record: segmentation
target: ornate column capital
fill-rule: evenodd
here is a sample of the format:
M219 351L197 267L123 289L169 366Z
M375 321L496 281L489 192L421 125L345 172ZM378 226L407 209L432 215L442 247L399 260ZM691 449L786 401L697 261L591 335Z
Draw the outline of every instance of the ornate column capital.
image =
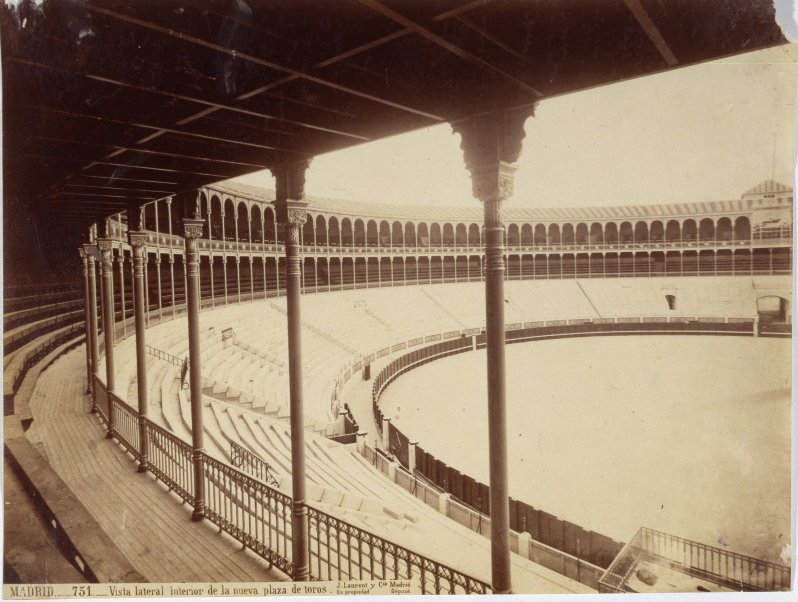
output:
M480 116L453 124L453 131L460 134L465 164L471 175L473 196L483 202L496 201L500 203L511 196L513 192L513 183L517 160L520 155L525 134L524 129L524 122L534 111L534 107L529 107L523 110L509 111L499 111Z
M109 238L99 238L96 240L96 244L99 251L100 255L102 261L110 263L112 259L113 244L113 240Z
M146 247L147 239L148 235L146 231L128 231L128 239L130 246L136 249L143 247Z
M276 217L278 224L286 227L293 226L303 226L307 220L307 209L309 202L302 200L286 200L281 202L275 202Z
M184 238L189 239L194 239L201 238L203 234L203 227L206 220L200 219L184 218L183 220Z
M83 251L86 258L93 258L97 260L101 259L99 250L96 244L92 243L84 243L82 246Z
M289 200L304 201L305 195L305 175L310 163L310 158L304 158L285 163L270 170L275 177L276 185L276 198L275 205Z

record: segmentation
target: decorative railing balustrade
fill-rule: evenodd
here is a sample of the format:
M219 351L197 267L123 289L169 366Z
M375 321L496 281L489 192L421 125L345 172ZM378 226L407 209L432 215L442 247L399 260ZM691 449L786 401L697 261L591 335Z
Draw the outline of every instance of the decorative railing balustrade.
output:
M640 560L661 564L695 577L709 581L736 591L780 591L789 590L791 569L771 562L754 558L643 527L636 534L625 546L599 580L599 591L603 593L619 593L633 591L628 584L628 580Z
M232 465L260 481L263 481L275 487L280 486L272 471L272 466L255 454L244 448L236 442L231 440L230 443L231 448L230 455Z
M311 551L310 565L313 576L323 580L347 581L352 580L404 580L410 582L411 591L427 594L449 594L488 593L488 586L483 582L432 560L426 557L316 509L309 508L310 547Z
M489 589L486 583L317 509L309 506L309 544L311 577L315 580L392 579L408 580L412 591L423 593L488 593ZM293 574L291 539L292 499L269 484L201 452L202 473L205 496L204 517L289 576ZM143 422L148 444L148 469L186 502L194 500L194 469L191 445L145 418ZM96 374L93 381L101 421L108 424L109 408L114 417L114 436L136 459L140 459L140 446L139 414L117 396L109 392Z
M178 357L148 345L145 345L145 349L147 353L172 364L179 367L183 367L185 363L185 358L180 358Z
M792 241L792 228L786 227L772 231L754 232L751 237L742 239L724 238L648 238L637 240L568 240L536 241L530 240L505 240L505 252L555 252L639 250L712 248L742 248L765 245L790 245ZM453 253L482 253L483 244L478 242L452 241L423 244L412 242L407 244L397 243L356 242L347 241L324 244L304 240L301 247L303 254L318 255L345 254L355 255L426 254ZM198 240L199 252L218 254L235 253L262 255L284 254L284 246L282 242L270 240L203 239ZM183 254L185 241L178 235L147 231L147 245L150 250ZM120 244L127 245L126 241L120 239Z

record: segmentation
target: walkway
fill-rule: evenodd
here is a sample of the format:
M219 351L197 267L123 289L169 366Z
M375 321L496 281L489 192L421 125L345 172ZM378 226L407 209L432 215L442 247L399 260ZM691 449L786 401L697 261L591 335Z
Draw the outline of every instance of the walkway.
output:
M75 377L85 372L85 351L82 345L56 361L38 380L29 405L35 421L26 435L49 461L55 470L139 572L152 582L221 582L286 580L283 574L267 568L267 563L224 534L220 534L208 521L193 523L190 519L190 509L151 476L137 473L135 464L122 448L109 442L96 416L89 414L90 398L83 393L84 379Z

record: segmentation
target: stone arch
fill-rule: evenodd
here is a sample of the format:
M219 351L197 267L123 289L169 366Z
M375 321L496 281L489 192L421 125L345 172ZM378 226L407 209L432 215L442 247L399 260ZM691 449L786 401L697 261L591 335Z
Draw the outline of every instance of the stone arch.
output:
M562 226L562 245L573 245L575 241L574 232L574 228L572 224L567 223Z
M667 222L665 232L665 238L666 242L676 242L681 240L681 229L680 225L678 221L672 219Z
M430 227L430 246L441 246L442 242L441 228L439 223L433 223Z
M391 243L391 234L390 225L386 220L381 220L379 227L379 233L380 241L381 245L385 246L389 246Z
M520 233L521 244L524 246L532 246L534 243L534 237L532 225L528 223L524 223L521 228Z
M697 241L697 226L695 220L691 219L688 219L683 222L682 227L682 239L685 241Z
M267 242L276 242L277 238L276 233L275 214L273 208L270 206L266 206L264 213L264 230Z
M590 225L589 239L591 244L602 244L604 241L604 234L602 224L595 222Z
M223 233L223 224L221 215L222 211L222 203L219 196L213 194L210 200L211 239L221 240Z
M662 221L656 220L651 223L650 230L650 241L656 243L664 242L665 239L664 228Z
M619 238L618 227L615 222L610 222L605 225L604 230L604 242L608 244L617 244Z
M746 241L751 239L751 226L749 218L746 216L740 216L735 219L734 226L734 238L738 241Z
M429 233L429 229L427 224L422 222L418 224L417 231L418 241L419 245L425 247L429 246L430 240Z
M549 245L561 244L561 233L560 228L558 224L550 224L548 230L547 241Z
M243 201L239 201L236 206L236 226L237 230L236 234L239 241L248 241L249 237L248 228L249 230L248 217L248 212L246 203Z
M699 241L709 241L714 240L715 236L715 226L714 221L710 218L704 218L700 220L699 227Z
M574 236L574 240L576 244L581 245L587 244L589 239L588 228L585 223L578 223L576 227Z
M642 242L649 243L649 235L648 224L643 221L638 221L635 225L634 234L634 238L635 242Z
M465 224L461 223L458 223L455 228L455 241L456 245L461 246L467 245L467 233Z
M317 244L322 245L327 245L328 243L327 230L326 226L327 226L326 218L322 215L318 215L315 220L315 226L316 232L315 232Z
M634 238L633 230L632 226L630 222L622 222L620 226L619 235L620 242L625 243L629 243L633 242Z
M251 231L252 241L260 243L263 239L264 232L262 214L260 208L257 204L252 204L250 208Z
M402 224L398 221L394 221L392 225L392 242L394 246L400 246L404 245L404 236Z
M443 225L442 230L442 246L452 246L454 243L454 229L452 224L447 222Z
M331 216L328 221L329 240L329 244L337 246L341 246L341 233L339 219L335 216Z
M352 223L350 218L344 217L341 221L341 246L353 246L354 239Z
M732 222L729 217L721 217L717 222L715 238L719 241L731 241L733 238L733 231Z
M406 246L416 246L417 242L415 223L411 222L406 222L404 231L405 241Z
M480 228L478 224L474 223L469 225L468 244L473 246L476 245L480 245Z
M236 236L236 209L231 198L226 198L223 205L224 211L223 227L224 231L224 236L226 240L234 240Z
M363 220L359 218L354 219L353 232L353 244L356 246L364 246L366 241L366 235L365 226Z
M375 220L368 220L366 227L366 242L368 246L372 246L376 247L378 244L378 233L377 224Z

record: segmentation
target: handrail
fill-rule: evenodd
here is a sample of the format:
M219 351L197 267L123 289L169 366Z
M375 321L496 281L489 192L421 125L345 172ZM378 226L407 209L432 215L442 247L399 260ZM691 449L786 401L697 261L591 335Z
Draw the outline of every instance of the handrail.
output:
M264 481L270 485L278 487L279 483L272 472L272 466L260 457L246 449L234 441L230 439L231 454L230 452L231 463L234 467L238 468L259 480Z
M145 345L145 351L151 355L155 356L159 359L166 361L174 365L182 368L184 365L187 358L183 359L158 349L149 345Z
M309 543L311 578L315 580L367 578L409 579L412 588L425 593L488 593L487 583L410 550L313 507L309 506ZM292 499L271 485L212 457L200 451L205 492L204 516L290 577L294 569L291 559L291 535ZM191 502L194 489L192 447L172 433L155 424L145 417L143 421L148 435L148 468L158 478L165 483L185 501ZM103 395L112 406L116 420L114 435L136 458L138 437L136 426L141 418L137 411L112 393ZM99 377L94 375L94 390L105 392L106 388ZM105 416L100 407L101 419L107 424Z
M639 560L662 561L672 568L696 577L706 579L737 591L776 591L790 589L790 567L689 540L642 526L620 552L599 580L599 591L603 593L617 593L632 591L627 582Z

